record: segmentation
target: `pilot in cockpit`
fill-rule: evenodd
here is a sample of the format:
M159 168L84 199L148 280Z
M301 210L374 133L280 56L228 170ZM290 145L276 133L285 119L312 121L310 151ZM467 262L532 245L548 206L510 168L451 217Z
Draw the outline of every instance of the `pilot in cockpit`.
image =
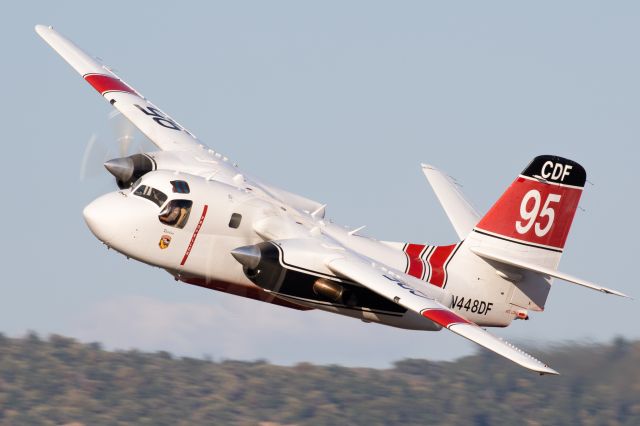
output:
M165 209L165 210L160 216L160 220L165 223L169 224L173 224L176 223L180 215L181 208L177 205L172 207L168 206L169 208Z
M189 212L188 208L186 207L184 203L176 202L170 202L160 214L159 218L161 222L171 226L182 228L186 222Z

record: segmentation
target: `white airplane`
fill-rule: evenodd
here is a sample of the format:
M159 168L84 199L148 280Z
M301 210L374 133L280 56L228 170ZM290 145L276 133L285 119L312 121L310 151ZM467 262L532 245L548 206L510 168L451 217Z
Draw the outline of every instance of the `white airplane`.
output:
M130 258L165 269L178 281L303 311L316 309L405 329L436 331L443 327L540 374L558 374L554 369L488 332L482 327L506 327L515 319L528 319L528 311L543 311L553 278L611 294L628 297L617 291L556 271L586 179L585 169L576 162L548 154L534 158L484 217L477 214L448 176L430 165L421 166L461 241L446 246L380 241L357 234L360 229L349 230L325 219L325 205L277 188L246 174L219 153L206 147L197 137L113 73L111 70L50 27L38 25L35 31L92 86L157 146L158 150L107 161L104 166L115 177L120 190L98 197L82 211L89 229L101 242Z

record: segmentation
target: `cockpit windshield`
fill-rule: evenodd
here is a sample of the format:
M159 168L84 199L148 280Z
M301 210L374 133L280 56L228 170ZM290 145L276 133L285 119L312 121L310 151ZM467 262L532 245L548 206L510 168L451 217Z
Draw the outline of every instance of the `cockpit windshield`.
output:
M136 195L149 200L155 203L160 207L167 199L167 195L160 191L154 188L145 185L141 185L134 191L134 195Z

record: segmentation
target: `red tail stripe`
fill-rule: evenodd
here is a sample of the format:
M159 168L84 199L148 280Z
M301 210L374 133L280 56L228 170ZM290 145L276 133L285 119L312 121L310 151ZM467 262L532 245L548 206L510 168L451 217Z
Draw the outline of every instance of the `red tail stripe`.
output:
M516 241L557 249L563 249L582 194L582 188L577 187L556 185L552 183L541 182L532 178L519 176L492 207L476 226L478 229ZM533 210L534 216L530 222L521 216L521 208L530 209L534 207L535 197L538 197L538 206ZM546 227L550 222L551 224L544 234L539 235L535 232L536 227ZM517 223L531 223L525 231L518 230ZM556 199L550 198L552 194ZM553 217L549 212L553 212Z
M84 76L84 79L100 93L104 95L104 93L113 91L124 92L133 94L137 95L137 93L134 89L130 87L120 80L116 78L107 75L99 74L88 74Z
M445 264L449 257L455 249L456 245L453 245L436 247L428 259L429 264L431 269L431 273L428 281L432 284L442 288L446 280L446 275Z
M404 250L408 257L409 265L407 273L417 278L421 279L423 275L425 265L420 258L420 254L425 247L425 245L415 244L407 244Z
M458 323L463 323L468 324L470 322L454 313L448 310L444 309L429 309L422 312L423 316L442 326L447 328L451 325Z

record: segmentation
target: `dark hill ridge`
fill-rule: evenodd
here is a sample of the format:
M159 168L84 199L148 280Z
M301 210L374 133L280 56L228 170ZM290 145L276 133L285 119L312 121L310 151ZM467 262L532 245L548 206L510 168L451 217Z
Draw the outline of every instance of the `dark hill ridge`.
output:
M640 343L617 339L610 345L569 345L545 351L544 358L563 375L558 377L536 376L492 354L484 352L452 362L433 362L422 360L404 360L385 370L302 364L291 367L274 366L264 362L210 361L188 358L174 358L169 353L115 352L105 351L97 344L85 344L60 336L51 336L46 340L32 334L17 339L0 336L0 424L172 424L311 424L315 425L374 424L518 424L522 425L553 424L640 425Z

